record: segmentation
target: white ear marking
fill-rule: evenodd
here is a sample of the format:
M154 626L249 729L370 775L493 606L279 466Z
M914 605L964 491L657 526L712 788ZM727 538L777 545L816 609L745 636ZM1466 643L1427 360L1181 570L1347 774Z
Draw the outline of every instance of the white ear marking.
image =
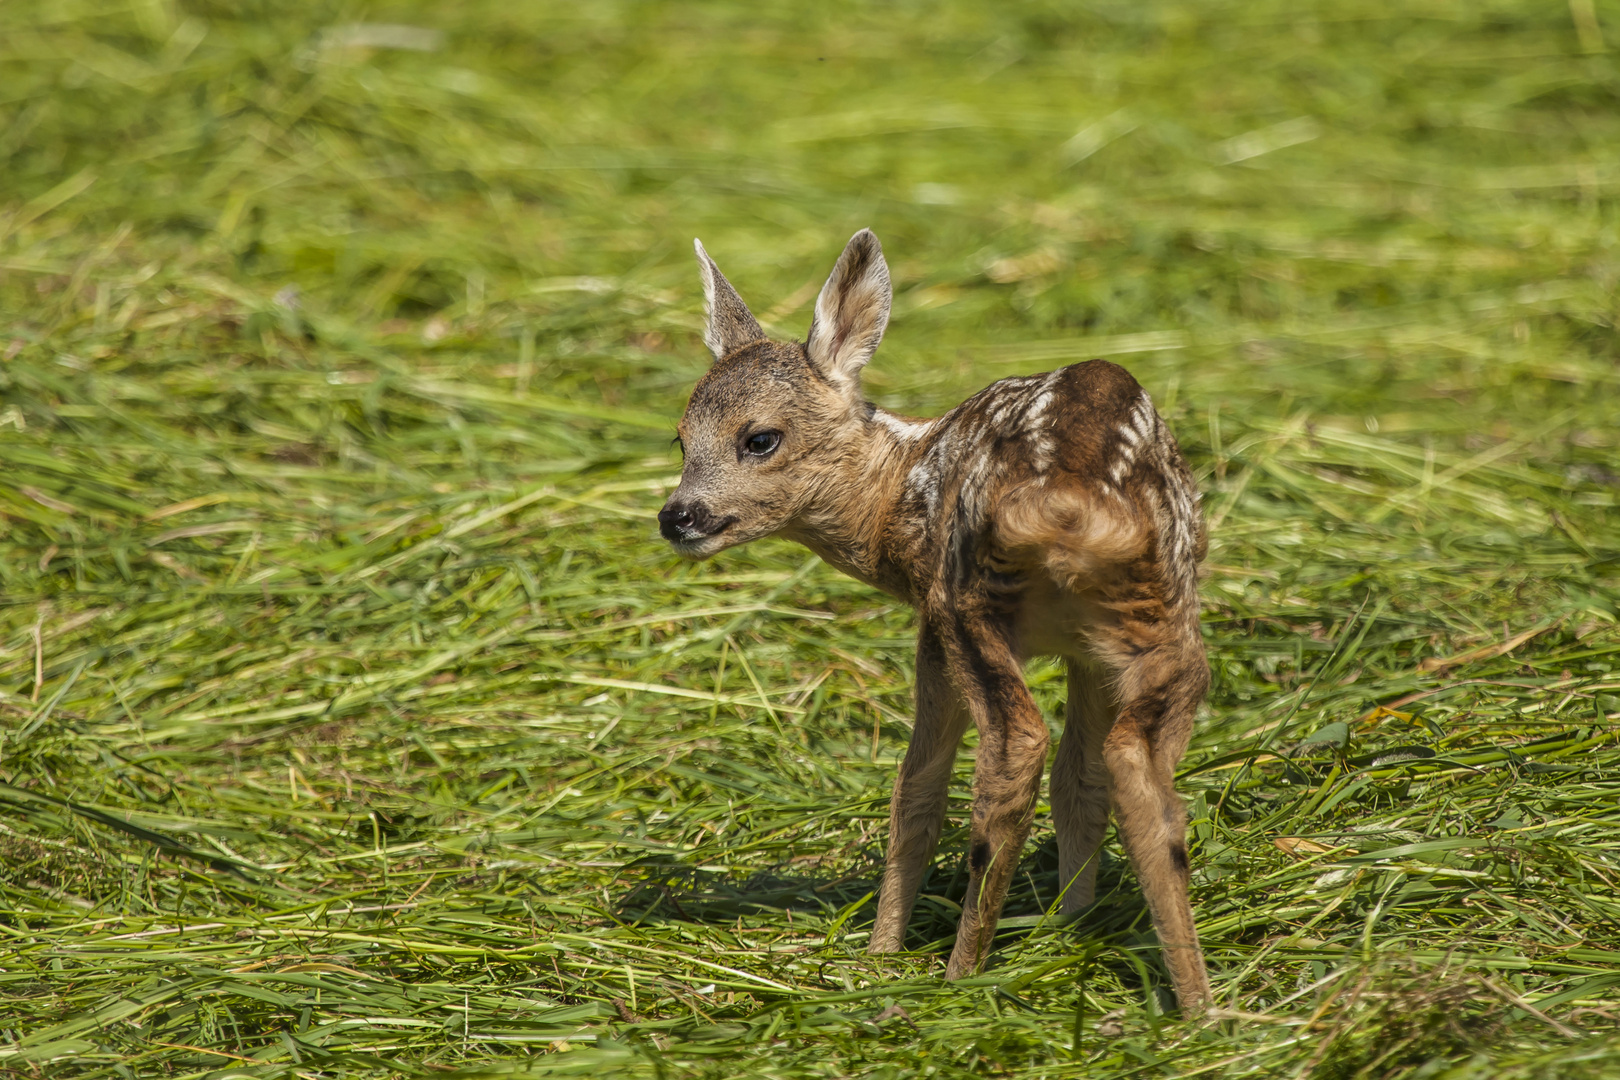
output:
M700 240L694 238L694 249L698 260L705 301L705 318L704 341L717 360L740 347L764 339L765 335L745 304L704 248Z

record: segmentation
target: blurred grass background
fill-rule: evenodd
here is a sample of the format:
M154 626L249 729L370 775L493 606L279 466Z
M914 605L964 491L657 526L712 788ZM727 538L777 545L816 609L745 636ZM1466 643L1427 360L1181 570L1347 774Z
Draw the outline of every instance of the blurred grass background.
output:
M1277 3L491 4L14 0L0 9L0 1074L31 1077L502 1075L1599 1077L1620 1069L1616 794L1620 792L1620 398L1620 8L1608 0ZM972 746L963 749L946 837L912 926L913 957L863 956L893 770L910 725L910 613L779 542L684 566L657 539L652 516L680 468L669 438L704 358L690 238L700 236L770 330L797 337L842 241L867 224L882 236L897 286L895 319L866 381L880 404L930 415L994 379L1107 355L1147 384L1196 467L1214 532L1205 613L1217 683L1183 778L1194 821L1195 903L1227 1020L1202 1026L1166 1019L1156 950L1133 879L1111 845L1097 905L1073 926L1043 916L1056 894L1056 858L1043 809L990 971L949 987L938 979L954 922ZM1048 715L1061 717L1062 677L1038 662L1029 677Z

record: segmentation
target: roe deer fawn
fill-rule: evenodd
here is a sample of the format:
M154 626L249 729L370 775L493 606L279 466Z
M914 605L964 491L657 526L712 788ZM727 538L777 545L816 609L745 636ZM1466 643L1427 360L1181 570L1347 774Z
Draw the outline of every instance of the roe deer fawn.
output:
M1172 783L1210 679L1198 621L1197 566L1207 548L1198 495L1178 448L1141 386L1122 367L1097 359L1040 375L999 380L937 420L911 419L878 409L861 395L860 373L879 345L889 317L892 289L878 239L864 229L849 241L819 296L805 344L772 342L699 242L696 247L708 313L704 338L716 361L696 386L678 429L685 460L681 481L658 515L662 535L684 556L702 558L773 533L796 540L842 571L911 604L917 612L916 724L892 794L889 849L869 951L897 951L942 826L955 752L970 720L978 730L966 896L947 978L972 974L982 964L1031 824L1049 744L1048 728L1021 675L1031 655L1060 655L1068 667L1066 725L1052 768L1050 800L1058 839L1063 912L1073 914L1093 902L1098 852L1111 809L1144 892L1182 1010L1196 1013L1210 1002L1209 984L1189 902L1185 814Z

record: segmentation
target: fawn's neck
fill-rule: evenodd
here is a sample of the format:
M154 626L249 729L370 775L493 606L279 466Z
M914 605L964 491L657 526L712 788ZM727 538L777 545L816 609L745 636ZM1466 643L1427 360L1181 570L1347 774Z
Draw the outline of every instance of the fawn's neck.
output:
M915 602L914 583L900 549L906 546L906 525L895 512L907 473L924 450L925 437L938 420L913 421L875 409L855 422L839 453L824 473L811 504L784 533L844 573L908 602Z

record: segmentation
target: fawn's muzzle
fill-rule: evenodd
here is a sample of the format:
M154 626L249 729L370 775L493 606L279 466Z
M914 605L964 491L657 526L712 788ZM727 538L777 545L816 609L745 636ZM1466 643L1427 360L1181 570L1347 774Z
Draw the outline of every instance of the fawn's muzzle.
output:
M676 503L671 501L657 515L662 537L673 543L691 542L707 538L721 532L736 521L736 517L716 518L701 504Z

